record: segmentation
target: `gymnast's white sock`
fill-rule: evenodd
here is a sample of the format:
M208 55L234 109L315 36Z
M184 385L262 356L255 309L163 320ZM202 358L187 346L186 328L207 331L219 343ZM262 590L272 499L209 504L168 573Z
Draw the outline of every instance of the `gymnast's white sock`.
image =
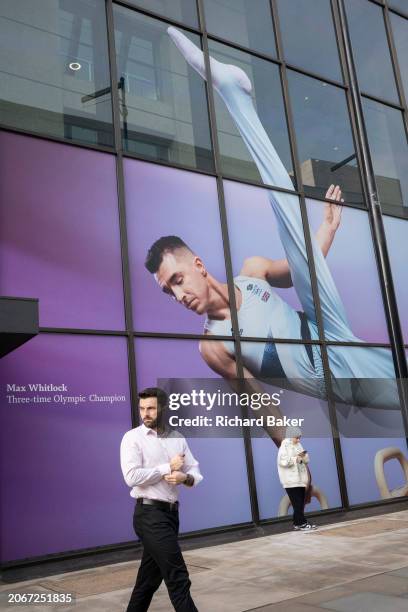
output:
M252 89L251 83L245 72L240 68L236 66L219 62L210 56L211 75L214 88L218 91L221 91L224 84L231 84L232 80L247 93L250 94ZM206 80L204 56L202 51L181 32L171 25L167 30L169 35L189 64Z

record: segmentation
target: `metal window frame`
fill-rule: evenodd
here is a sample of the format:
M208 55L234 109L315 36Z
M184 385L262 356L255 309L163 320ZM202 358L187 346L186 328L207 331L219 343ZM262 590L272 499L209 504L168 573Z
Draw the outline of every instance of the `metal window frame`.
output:
M343 78L342 84L286 62L284 56L276 0L269 0L277 51L276 57L263 54L206 32L204 0L196 0L199 27L195 28L122 0L105 0L111 85L114 143L113 147L75 141L0 124L0 130L93 150L115 156L124 300L125 330L103 330L57 327L40 327L40 334L83 334L126 338L132 425L138 425L137 372L135 341L139 338L182 340L198 340L205 337L201 334L152 332L138 331L134 328L126 211L123 160L127 158L211 176L216 180L221 229L232 319L233 336L211 336L211 341L233 340L236 347L238 377L242 377L243 369L241 342L264 342L265 338L240 337L237 315L223 181L228 180L263 188L287 192L298 197L301 213L319 333L318 341L305 341L281 338L274 340L278 343L315 344L321 348L325 381L328 391L328 401L341 500L341 510L349 510L357 506L349 504L341 445L337 430L337 424L327 350L327 346L356 346L389 348L393 353L397 379L408 379L407 363L402 357L405 351L387 251L381 211L375 192L375 182L363 117L359 110L361 95L401 111L403 115L405 128L408 135L408 114L391 26L389 12L394 12L403 18L407 16L380 0L368 0L383 9L387 37L400 101L400 106L359 92L348 34L343 0L330 0L334 28ZM382 298L391 343L371 342L333 342L325 339L306 205L307 194L302 183L287 77L288 69L320 80L344 90L366 207L349 203L344 205L367 212L370 223ZM115 45L113 8L115 4L176 26L200 36L204 52L208 78L206 93L214 167L213 172L180 164L149 159L123 150L122 141ZM208 43L210 39L273 63L279 66L288 135L297 189L289 190L268 186L260 182L228 175L222 172L217 132L214 100L209 67ZM260 519L251 440L248 434L244 433L244 443L252 521L244 525L254 527L286 519ZM239 525L226 525L215 528L199 530L193 533L205 535L239 529ZM404 407L402 413L408 433L408 391L401 384ZM402 500L396 499L362 503L358 507L369 507L383 505ZM41 560L70 558L71 552L43 556ZM30 560L18 560L7 565L17 567L29 564ZM388 216L404 219L404 213L386 211ZM106 547L110 550L118 550L130 544L120 544ZM86 550L85 554L105 547ZM312 197L319 202L325 198ZM324 512L336 512L336 508Z

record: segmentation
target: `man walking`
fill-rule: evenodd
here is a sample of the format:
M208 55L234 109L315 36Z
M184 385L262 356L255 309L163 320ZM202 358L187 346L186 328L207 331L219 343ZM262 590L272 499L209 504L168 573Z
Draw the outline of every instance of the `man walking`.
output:
M126 612L147 612L154 593L164 579L174 609L178 612L194 612L198 611L190 594L191 584L186 566L177 539L179 526L177 485L183 484L190 487L198 484L202 479L198 463L193 456L184 437L165 428L163 415L167 402L167 393L156 387L144 389L139 395L139 408L142 425L127 432L123 437L120 450L121 468L126 483L131 489L130 495L136 499L133 521L135 532L142 542L144 550L135 585Z

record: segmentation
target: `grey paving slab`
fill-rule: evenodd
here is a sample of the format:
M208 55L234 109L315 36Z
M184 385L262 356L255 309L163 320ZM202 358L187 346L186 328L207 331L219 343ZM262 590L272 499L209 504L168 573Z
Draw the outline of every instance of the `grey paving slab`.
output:
M389 573L395 576L405 577L408 578L408 566L397 569Z
M349 596L343 597L329 601L320 604L321 608L338 612L408 612L408 602L404 598L370 592L354 593Z
M288 599L288 601L272 604L266 606L260 607L246 611L247 612L322 612L322 608L306 604L299 603L298 601L294 602Z

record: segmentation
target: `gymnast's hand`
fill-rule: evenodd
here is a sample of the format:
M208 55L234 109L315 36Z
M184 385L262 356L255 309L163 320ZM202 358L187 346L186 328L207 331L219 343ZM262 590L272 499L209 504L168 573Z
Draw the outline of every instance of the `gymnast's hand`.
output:
M325 203L323 223L327 226L328 229L335 232L338 228L340 224L341 220L342 208L343 208L341 204L336 204L336 202L343 203L344 201L342 197L341 198L342 193L341 189L337 184L336 186L332 184L328 189L325 196L326 199L334 200L334 202L327 202Z
M341 190L339 186L331 185L326 193L326 198L332 200L331 202L326 202L324 206L324 213L323 220L316 234L316 239L321 249L323 256L326 257L333 242L334 237L339 226L341 219L342 207L341 203L344 201L341 197Z

